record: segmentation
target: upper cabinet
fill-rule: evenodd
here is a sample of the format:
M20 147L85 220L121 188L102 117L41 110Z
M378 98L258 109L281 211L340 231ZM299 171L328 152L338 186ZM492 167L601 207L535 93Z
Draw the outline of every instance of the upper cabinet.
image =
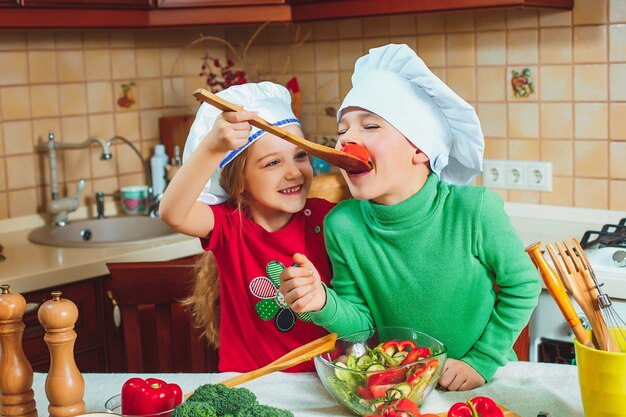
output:
M286 0L157 0L157 6L163 8L190 7L204 7L227 6L265 5L274 4L284 4Z
M392 14L512 8L531 8L572 9L574 0L413 0L392 1L371 0L0 0L0 27L9 28L26 27L41 28L100 27L170 27L269 22L296 22Z
M415 0L393 1L367 0L287 0L292 6L292 21L298 21L319 20L324 19L357 17L390 14L425 12L458 11L503 8L534 8L573 9L574 0L435 0Z
M153 0L21 0L21 4L26 7L57 8L78 8L82 9L93 8L105 8L128 9L148 9L152 8Z

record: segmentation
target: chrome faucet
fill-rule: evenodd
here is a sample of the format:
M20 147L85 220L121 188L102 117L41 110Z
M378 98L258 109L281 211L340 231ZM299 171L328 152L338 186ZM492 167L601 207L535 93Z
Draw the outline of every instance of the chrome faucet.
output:
M54 134L51 130L48 137L48 141L37 146L37 151L47 151L49 156L50 185L51 191L51 200L47 206L47 211L54 216L54 223L58 226L64 226L69 224L68 214L74 211L78 208L80 195L84 188L85 181L82 177L78 184L76 195L73 197L60 198L58 186L56 149L81 149L89 147L93 143L97 143L102 149L101 160L109 160L113 158L110 150L111 144L115 141L120 141L130 146L141 162L149 189L148 194L148 216L157 218L159 205L162 195L154 195L148 162L144 161L142 154L132 142L122 136L116 135L112 137L107 141L98 136L91 136L81 143L63 143L55 141ZM102 208L102 214L104 206L103 200L104 194L96 193L96 200L98 208ZM100 210L97 210L100 218Z
M60 198L58 183L56 149L79 149L88 147L93 143L98 143L102 148L103 152L101 156L102 161L111 159L110 146L101 138L97 136L91 136L83 142L78 144L70 143L63 143L55 141L54 134L51 130L48 136L48 141L37 146L37 151L47 151L49 156L50 187L51 191L51 199L47 205L47 211L54 216L54 223L58 226L64 226L69 224L68 214L76 210L79 206L79 201L80 195L84 189L85 179L81 178L77 186L76 193L73 197L69 197Z

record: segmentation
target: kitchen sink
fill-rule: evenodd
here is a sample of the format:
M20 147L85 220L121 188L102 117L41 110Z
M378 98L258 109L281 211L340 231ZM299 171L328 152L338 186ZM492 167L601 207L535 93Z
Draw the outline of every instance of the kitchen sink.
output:
M50 246L73 247L102 247L148 243L178 236L178 234L157 217L137 216L122 216L100 219L90 219L73 221L65 226L44 226L33 230L28 237L31 242Z

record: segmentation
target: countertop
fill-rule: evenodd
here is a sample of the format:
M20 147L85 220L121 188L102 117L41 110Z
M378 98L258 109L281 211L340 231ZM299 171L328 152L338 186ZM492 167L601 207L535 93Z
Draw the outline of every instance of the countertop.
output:
M475 390L463 392L444 392L435 390L429 394L421 407L422 412L440 412L448 410L451 404L481 395L489 396L500 404L523 417L535 417L541 411L549 412L553 417L583 417L583 411L576 366L566 365L520 362L511 362L500 368L491 382ZM298 374L278 372L248 382L242 385L254 392L260 403L290 410L297 417L340 416L354 416L350 412L332 399L323 386L316 373L302 373ZM231 373L222 374L168 374L146 375L111 374L84 374L86 412L104 411L104 404L107 399L120 393L121 387L126 380L132 376L146 377L150 376L160 378L168 382L179 384L184 392L190 392L202 384L219 382L237 374ZM44 385L46 374L35 374L33 387L39 415L45 415L48 402L45 393Z
M0 242L4 247L5 260L0 262L0 284L11 284L11 291L22 293L65 284L108 274L105 262L150 261L165 261L193 255L203 252L198 239L180 234L175 234L150 243L134 244L95 248L57 247L40 245L30 242L27 237L31 230L45 224L45 219L40 216L28 216L0 221ZM80 218L80 211L74 218Z
M27 238L29 231L46 223L42 216L29 216L0 221L0 242L4 247L5 261L0 262L0 283L11 285L12 292L27 292L108 274L105 263L112 261L165 261L201 253L202 250L198 239L181 235L175 235L150 244L139 244L100 248L64 248L39 245L29 242ZM626 216L626 212L514 203L506 203L505 208L525 245L538 241L547 243L574 237L581 238L584 231L590 229L596 230L604 224L617 222ZM613 278L609 277L605 282L607 291L615 297L626 299L626 281L617 277ZM70 215L70 219L87 217L86 209L82 209Z

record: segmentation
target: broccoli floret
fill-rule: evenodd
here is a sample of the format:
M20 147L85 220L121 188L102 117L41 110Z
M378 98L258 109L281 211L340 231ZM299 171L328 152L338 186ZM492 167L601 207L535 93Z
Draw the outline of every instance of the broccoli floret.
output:
M239 411L258 403L256 397L250 390L243 388L229 388L222 384L205 384L196 389L193 395L188 398L187 402L201 402L208 403L214 410L217 416L223 416L230 415L235 416Z
M211 404L203 402L193 402L187 401L182 404L176 407L170 417L218 417L218 415L215 411Z
M265 405L256 404L249 407L239 411L236 417L294 417L293 413L289 411Z

